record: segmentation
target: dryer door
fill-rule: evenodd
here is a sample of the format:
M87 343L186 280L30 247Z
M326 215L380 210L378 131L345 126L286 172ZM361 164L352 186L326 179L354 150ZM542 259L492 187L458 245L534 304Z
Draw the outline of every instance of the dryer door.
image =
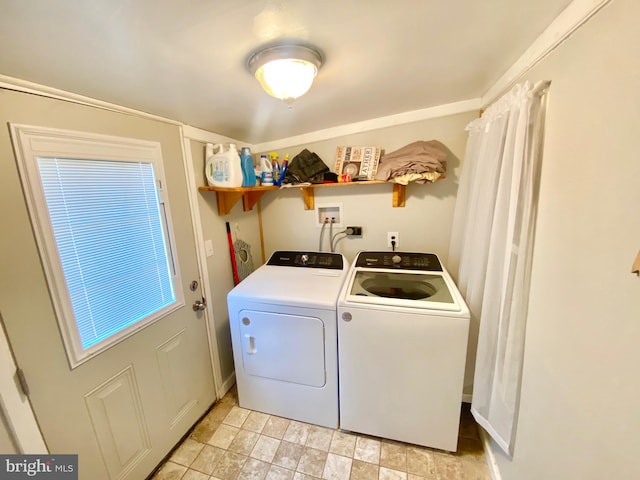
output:
M239 315L239 325L243 365L246 374L266 378L315 387L323 387L326 382L324 347L325 338L323 322L318 318L314 317L248 310L240 310Z

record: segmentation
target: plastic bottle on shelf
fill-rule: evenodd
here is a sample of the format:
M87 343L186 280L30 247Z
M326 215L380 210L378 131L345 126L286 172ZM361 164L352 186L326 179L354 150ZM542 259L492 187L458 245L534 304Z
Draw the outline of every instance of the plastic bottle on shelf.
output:
M252 155L249 147L243 147L240 154L242 174L243 179L242 184L243 187L252 187L256 185L256 181L255 168Z
M262 185L265 186L273 186L274 184L273 179L272 166L266 154L262 154L260 158L261 175Z
M278 153L274 152L270 152L268 155L271 165L273 181L276 186L279 180L281 171L279 161L279 157Z
M223 150L223 146L219 144L206 143L205 148L205 175L209 186L216 186L215 173L217 169L216 161L218 158L214 152L221 153Z
M207 161L207 165L206 169L207 179L212 186L225 187L229 188L242 186L243 179L239 153L236 148L235 144L229 144L229 148L225 150L223 145L218 145L218 152L209 157ZM207 145L206 152L212 151ZM214 152L216 147L213 147Z

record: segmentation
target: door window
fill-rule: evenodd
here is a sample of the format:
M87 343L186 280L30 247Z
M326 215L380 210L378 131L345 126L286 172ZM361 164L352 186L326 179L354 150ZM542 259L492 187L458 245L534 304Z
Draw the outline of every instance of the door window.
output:
M182 293L176 289L178 271L172 248L168 206L163 198L163 177L160 147L156 143L116 138L17 126L13 128L25 190L34 208L30 208L46 269L70 363L74 366L109 347L182 305Z

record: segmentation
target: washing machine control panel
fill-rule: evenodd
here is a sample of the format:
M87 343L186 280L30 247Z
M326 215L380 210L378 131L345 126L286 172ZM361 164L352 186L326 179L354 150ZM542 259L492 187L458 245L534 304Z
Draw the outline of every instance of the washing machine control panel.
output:
M335 269L341 270L345 268L342 255L336 253L320 252L290 251L275 251L268 261L267 265L295 267Z
M434 254L426 253L404 252L361 252L358 256L355 263L355 267L372 268L400 269L407 270L442 271L442 267L438 257Z

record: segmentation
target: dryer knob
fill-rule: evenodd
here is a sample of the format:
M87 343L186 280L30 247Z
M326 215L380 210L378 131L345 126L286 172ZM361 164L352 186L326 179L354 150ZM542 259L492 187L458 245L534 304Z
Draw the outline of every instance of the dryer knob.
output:
M398 255L394 255L391 259L394 264L399 264L402 260L401 256Z
M342 312L342 318L343 320L348 322L352 320L352 314L348 312L344 312L343 314Z
M306 264L308 261L309 260L309 256L307 254L303 254L301 257L302 264Z

